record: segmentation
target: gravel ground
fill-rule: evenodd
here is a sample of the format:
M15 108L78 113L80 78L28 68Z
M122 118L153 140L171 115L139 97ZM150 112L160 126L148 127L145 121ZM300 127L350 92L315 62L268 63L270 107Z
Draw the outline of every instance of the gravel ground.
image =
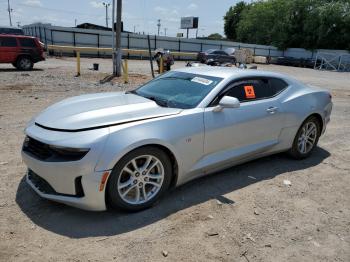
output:
M24 136L23 129L31 117L49 105L64 98L85 93L112 91L131 88L149 79L149 65L147 61L130 61L130 84L124 85L118 80L102 84L98 82L109 74L111 66L110 60L96 59L82 59L82 74L80 78L75 77L75 63L73 58L57 59L52 58L35 66L36 70L29 72L17 72L7 65L0 65L0 172L2 176L0 186L0 261L222 261L350 261L350 107L350 74L269 65L257 67L275 71L288 73L304 82L330 89L333 95L334 107L331 122L326 133L321 139L318 147L310 158L300 161L291 160L284 154L275 155L241 165L189 183L169 193L156 207L142 212L130 214L114 211L96 213L83 211L39 198L24 182L25 166L21 161L20 150ZM100 72L88 70L95 61L100 64ZM291 186L284 185L283 180L291 180ZM176 67L184 66L184 62L176 62Z

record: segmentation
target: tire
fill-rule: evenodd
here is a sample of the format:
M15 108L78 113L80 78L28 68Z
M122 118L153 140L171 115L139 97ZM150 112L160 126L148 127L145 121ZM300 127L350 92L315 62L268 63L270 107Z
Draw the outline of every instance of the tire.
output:
M121 209L129 211L139 211L150 207L154 205L168 189L171 181L172 173L172 165L170 160L166 153L156 147L148 146L133 150L127 154L117 163L113 169L107 184L106 195L108 206L117 209ZM148 161L150 161L145 170L144 167ZM134 169L136 164L138 169Z
M33 62L30 57L26 56L22 56L20 57L19 57L16 63L16 67L18 70L27 71L32 70L33 68Z
M17 68L17 64L16 63L12 63L12 65L16 68Z
M298 159L305 159L311 155L318 142L321 132L321 125L318 118L313 115L305 120L299 129L294 139L292 147L289 151L289 153L293 158Z

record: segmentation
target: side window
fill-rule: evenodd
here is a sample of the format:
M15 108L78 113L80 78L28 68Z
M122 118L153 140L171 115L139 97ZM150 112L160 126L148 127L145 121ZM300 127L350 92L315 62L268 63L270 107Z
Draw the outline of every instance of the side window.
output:
M36 47L36 45L34 39L28 38L19 38L20 45L23 47Z
M270 97L274 95L272 88L271 88L267 79L254 79L250 80L246 80L242 81L239 82L228 91L225 95L235 97L241 102L246 102L254 100L257 100Z
M17 45L16 38L10 37L1 37L0 40L0 46L5 47L16 47Z
M213 53L219 55L226 55L228 54L223 51L217 50L218 51L214 51Z

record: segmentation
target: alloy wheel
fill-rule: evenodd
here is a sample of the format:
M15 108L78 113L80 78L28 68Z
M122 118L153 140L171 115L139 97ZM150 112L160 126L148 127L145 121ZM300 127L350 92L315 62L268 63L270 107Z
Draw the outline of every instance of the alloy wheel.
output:
M20 63L20 68L25 69L23 70L27 70L31 68L31 61L27 58L22 58L19 63Z
M302 128L302 132L300 134L298 138L298 151L303 154L306 154L311 151L312 147L313 148L317 138L317 132L318 132L316 124L313 122L306 122Z
M118 180L117 187L118 193L122 200L128 203L133 205L137 205L145 203L149 201L154 197L155 197L161 188L164 180L164 175L165 171L162 163L157 157L150 155L142 155L134 158L125 165L122 170Z

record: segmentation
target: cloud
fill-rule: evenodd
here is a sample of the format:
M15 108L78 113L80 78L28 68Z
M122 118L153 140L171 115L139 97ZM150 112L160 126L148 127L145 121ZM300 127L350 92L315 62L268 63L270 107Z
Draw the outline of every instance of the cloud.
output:
M179 12L176 10L172 10L171 13L172 15L179 16Z
M198 8L198 5L194 3L191 3L188 7L187 5L187 9L192 10L194 10Z
M40 0L27 0L23 2L25 5L32 6L42 6L42 4Z
M90 5L94 8L102 8L103 6L104 5L100 2L94 1L90 1Z
M168 9L160 6L156 6L154 9L154 11L163 15L166 15L164 14L168 13Z

